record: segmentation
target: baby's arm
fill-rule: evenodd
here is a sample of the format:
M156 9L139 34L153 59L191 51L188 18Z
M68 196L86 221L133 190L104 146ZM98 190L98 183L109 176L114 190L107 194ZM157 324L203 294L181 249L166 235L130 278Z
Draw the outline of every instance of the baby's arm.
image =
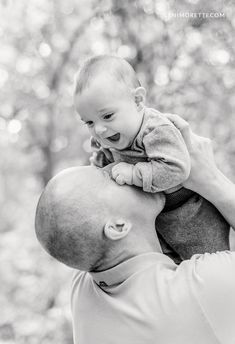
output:
M90 157L90 161L91 165L93 165L97 167L102 168L114 162L112 154L109 150L105 149L103 149L97 141L93 138L91 140L91 146L93 150L92 156Z
M132 184L138 186L142 185L144 191L151 192L158 192L166 190L176 186L182 183L188 178L190 171L190 157L188 151L181 134L180 134L179 130L166 119L158 126L157 119L152 119L145 131L143 138L143 143L150 162L140 162L133 166L133 173Z
M230 181L218 168L215 163L212 144L209 139L195 135L191 130L188 123L178 116L169 113L167 116L181 132L187 146L191 159L191 166L192 166L189 177L183 184L186 187L198 193L214 205L221 213L231 226L235 229L235 184Z

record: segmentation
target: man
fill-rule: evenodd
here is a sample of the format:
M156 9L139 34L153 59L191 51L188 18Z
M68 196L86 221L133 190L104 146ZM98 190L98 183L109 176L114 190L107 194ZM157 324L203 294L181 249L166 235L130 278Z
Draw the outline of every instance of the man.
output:
M36 231L39 241L50 254L60 261L79 270L75 273L72 290L72 306L74 337L75 344L149 343L174 344L231 344L235 342L235 300L234 296L235 284L235 253L227 251L212 254L196 255L178 266L169 258L163 254L156 236L154 224L156 213L160 213L164 205L164 197L160 194L148 194L130 186L119 186L111 179L106 171L92 167L81 167L66 170L51 180L39 200L36 217ZM231 225L235 226L235 186L221 174L215 166L210 141L194 136L184 121L172 115L172 120L181 131L190 152L192 163L191 174L185 186L201 194L216 206Z

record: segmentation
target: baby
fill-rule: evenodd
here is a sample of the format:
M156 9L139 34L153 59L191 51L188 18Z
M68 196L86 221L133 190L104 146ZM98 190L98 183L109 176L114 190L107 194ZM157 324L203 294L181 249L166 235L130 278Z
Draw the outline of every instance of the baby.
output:
M166 195L166 204L163 212L157 219L156 226L159 236L167 243L164 247L164 254L172 249L179 255L180 259L190 258L193 254L229 249L229 226L214 206L193 192L183 188L181 184L188 178L190 171L190 157L183 139L177 128L162 114L154 109L146 107L145 102L146 91L141 85L134 70L128 62L118 57L105 55L100 55L88 60L81 69L76 80L75 101L76 109L82 120L88 127L92 136L91 144L95 151L92 158L92 163L101 168L113 162L111 173L114 180L121 185L125 184L139 186L146 192L159 192L164 191Z

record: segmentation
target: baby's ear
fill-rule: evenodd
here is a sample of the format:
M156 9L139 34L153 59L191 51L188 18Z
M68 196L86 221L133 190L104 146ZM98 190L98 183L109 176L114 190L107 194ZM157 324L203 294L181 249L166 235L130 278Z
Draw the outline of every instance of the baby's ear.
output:
M117 219L119 220L109 221L105 224L104 231L104 233L107 238L111 240L119 240L127 236L127 235L131 229L132 226L131 223L121 219Z
M145 103L146 97L146 91L144 87L139 87L134 90L134 92L135 102L139 110L143 110L142 109Z

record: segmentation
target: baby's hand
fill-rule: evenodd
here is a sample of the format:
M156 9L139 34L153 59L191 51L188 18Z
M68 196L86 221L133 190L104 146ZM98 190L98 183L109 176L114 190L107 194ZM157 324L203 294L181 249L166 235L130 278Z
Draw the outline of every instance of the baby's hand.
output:
M134 165L123 162L121 162L117 164L112 168L112 176L115 181L120 185L128 184L129 185L133 185L133 166Z
M97 153L95 152L93 152L89 159L90 165L92 166L96 166L95 161L96 163Z

